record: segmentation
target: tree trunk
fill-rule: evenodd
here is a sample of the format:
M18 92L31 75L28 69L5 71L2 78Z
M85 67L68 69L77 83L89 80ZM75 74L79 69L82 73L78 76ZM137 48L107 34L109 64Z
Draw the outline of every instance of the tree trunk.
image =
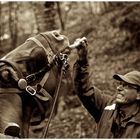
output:
M38 33L39 32L43 32L48 31L55 30L57 29L56 18L57 11L56 8L56 3L54 2L41 2L37 3L34 3L34 9L35 15L37 26Z
M57 4L58 15L59 17L61 28L63 30L65 30L65 25L62 18L62 14L60 4L60 2L56 2Z
M47 22L46 26L47 24L47 30L56 30L57 29L56 20L57 11L56 6L56 2L45 2L44 6L45 8L44 12L45 14L46 24Z
M2 27L2 10L1 1L0 4L0 49L2 46L2 39L1 41L2 33L2 29L1 31Z
M18 3L10 2L9 3L9 28L11 40L12 47L15 48L17 45L18 29L17 25L18 21L18 14L17 16L18 11L17 13L19 6L18 8Z
M43 14L40 14L40 9L42 8L38 8L40 5L36 3L32 2L33 8L35 19L36 25L37 33L40 32L41 32L41 26L39 25L39 21L40 22L38 17L40 17L38 16ZM42 19L43 19L43 18L42 17Z
M91 13L93 13L95 15L100 15L105 13L109 11L110 7L110 3L108 2L88 2L88 5L90 9Z

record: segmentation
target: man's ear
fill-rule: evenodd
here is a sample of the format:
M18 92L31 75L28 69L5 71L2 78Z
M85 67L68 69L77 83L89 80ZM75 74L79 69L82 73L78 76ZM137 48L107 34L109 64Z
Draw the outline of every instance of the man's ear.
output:
M140 100L140 91L137 95L137 98L135 99Z

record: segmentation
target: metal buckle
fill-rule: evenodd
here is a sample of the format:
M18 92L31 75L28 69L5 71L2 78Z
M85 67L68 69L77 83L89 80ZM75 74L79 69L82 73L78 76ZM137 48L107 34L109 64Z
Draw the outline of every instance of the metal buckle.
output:
M68 59L68 55L64 53L60 53L60 56L59 56L62 61L66 61Z
M36 90L32 87L31 86L27 86L26 89L26 90L30 95L34 96L36 94Z

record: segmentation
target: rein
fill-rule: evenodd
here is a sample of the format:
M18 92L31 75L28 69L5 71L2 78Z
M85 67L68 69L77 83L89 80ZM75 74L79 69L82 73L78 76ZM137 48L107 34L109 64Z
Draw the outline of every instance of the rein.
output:
M62 67L61 68L61 69L59 81L57 88L56 88L54 100L51 111L48 121L46 127L45 127L43 132L41 138L46 138L48 133L49 125L51 121L55 107L57 100L59 96L59 92L62 80L63 74L64 74L66 69L65 68L65 64L64 66L65 62L64 60Z

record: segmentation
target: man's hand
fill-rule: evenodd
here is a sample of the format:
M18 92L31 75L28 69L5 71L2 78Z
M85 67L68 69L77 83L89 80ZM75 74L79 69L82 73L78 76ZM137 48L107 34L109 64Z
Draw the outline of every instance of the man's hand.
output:
M87 59L87 48L88 44L87 39L82 39L84 40L78 39L75 41L76 43L79 42L79 46L77 47L77 51L79 58L78 59L79 61L83 61L83 60Z
M78 53L79 59L78 57L78 61L85 61L86 58L87 60L87 49L88 43L86 38L84 37L82 38L80 38L76 39L76 40L73 44L68 47L71 49L75 49L76 48Z

